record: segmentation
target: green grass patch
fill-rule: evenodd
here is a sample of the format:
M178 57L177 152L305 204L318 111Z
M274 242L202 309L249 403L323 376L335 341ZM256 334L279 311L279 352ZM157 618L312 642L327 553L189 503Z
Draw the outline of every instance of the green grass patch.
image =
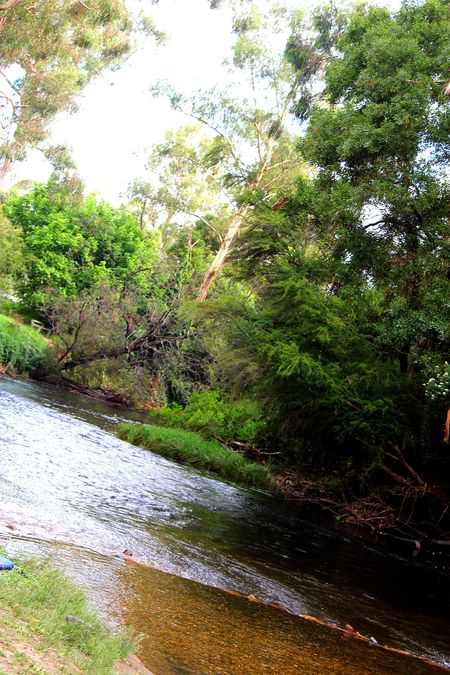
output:
M268 468L261 464L246 459L238 453L223 447L217 442L205 439L197 433L183 430L152 425L146 425L127 423L120 423L118 427L118 433L121 438L135 445L140 446L174 460L212 471L221 476L239 483L254 486L268 488L274 484L274 480Z
M44 358L48 348L48 344L42 335L36 330L30 326L23 325L14 319L10 317L0 314L0 364L19 372L32 372L37 369Z
M113 662L129 654L137 645L129 632L123 630L116 634L102 622L94 611L89 608L84 592L68 581L62 573L35 560L27 560L11 571L0 571L0 607L3 617L3 623L26 644L27 637L39 637L44 649L48 647L52 648L60 655L85 672L101 675L113 672ZM80 622L67 622L67 616L76 618Z

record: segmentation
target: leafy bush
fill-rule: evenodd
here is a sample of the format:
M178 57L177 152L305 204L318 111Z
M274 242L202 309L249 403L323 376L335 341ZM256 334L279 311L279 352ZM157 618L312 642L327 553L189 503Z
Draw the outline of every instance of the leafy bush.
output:
M38 368L45 356L49 348L45 338L37 331L31 327L23 325L11 318L0 314L0 364L10 367L20 372L33 372Z
M71 297L77 296L81 291L102 282L125 281L138 267L153 268L157 260L156 241L148 234L143 232L136 218L123 209L116 209L92 195L81 202L68 202L49 185L38 185L29 193L8 200L3 208L13 227L21 230L23 241L23 258L27 274L22 276L19 292L30 306L40 310L46 301L49 289L58 294ZM139 276L139 281L147 287L148 274ZM155 274L150 276L154 286Z
M160 410L155 410L150 413L153 421L169 426L197 431L208 438L218 438L226 440L235 440L243 442L252 442L262 435L264 424L255 405L248 401L230 402L223 399L217 391L209 391L192 395L188 404L184 408L177 404L173 404Z
M198 434L193 432L170 428L164 428L154 425L145 425L130 423L123 423L118 426L118 433L121 438L129 442L166 456L171 459L189 464L212 471L226 478L240 483L262 487L271 487L274 481L268 469L263 465L246 459L236 452L226 449L214 441L207 441Z

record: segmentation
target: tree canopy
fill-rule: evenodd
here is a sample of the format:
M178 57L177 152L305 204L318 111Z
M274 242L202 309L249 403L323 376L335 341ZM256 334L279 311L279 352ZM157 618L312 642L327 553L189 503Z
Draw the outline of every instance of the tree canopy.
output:
M142 284L148 283L157 258L155 241L141 230L135 218L124 210L114 208L92 196L79 202L66 201L63 194L53 192L51 185L39 185L26 195L11 199L5 206L5 211L10 221L22 234L24 243L23 256L27 272L20 289L27 301L38 306L42 305L48 292L57 292L66 296L72 296L102 281L122 283L130 276L140 275Z
M35 3L17 0L0 4L0 182L7 172L12 161L23 159L28 148L41 145L47 136L49 124L57 113L63 110L75 110L76 98L89 81L105 68L118 66L131 49L133 22L123 0L96 0L86 3L75 0L41 0Z

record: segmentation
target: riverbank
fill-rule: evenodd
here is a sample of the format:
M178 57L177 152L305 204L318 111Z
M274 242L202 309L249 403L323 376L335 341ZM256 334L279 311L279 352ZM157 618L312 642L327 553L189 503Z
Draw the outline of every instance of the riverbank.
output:
M83 592L68 581L60 572L48 567L44 560L15 561L14 570L0 572L0 671L11 673L77 673L86 672L98 675L120 672L137 672L127 669L127 658L136 646L136 641L128 631L112 632L89 607Z
M244 448L241 452L222 446L217 441L204 439L201 434L181 429L151 424L122 423L118 425L118 435L122 439L181 463L189 464L212 472L242 485L266 489L282 499L303 508L311 506L321 509L331 527L337 526L358 539L362 538L375 545L415 562L424 562L437 570L446 572L450 567L450 543L448 533L449 502L444 494L427 485L418 490L408 483L403 490L382 483L368 492L358 492L349 485L345 478L339 480L334 477L307 478L296 470L290 470L258 461L258 453L252 450L252 459L248 459L243 453L247 444L239 443Z
M211 471L222 477L232 480L240 484L269 489L275 487L275 479L267 467L262 464L252 461L212 440L206 440L198 433L179 429L154 425L146 425L130 423L123 423L118 426L118 434L121 439L144 448L158 453L170 459Z

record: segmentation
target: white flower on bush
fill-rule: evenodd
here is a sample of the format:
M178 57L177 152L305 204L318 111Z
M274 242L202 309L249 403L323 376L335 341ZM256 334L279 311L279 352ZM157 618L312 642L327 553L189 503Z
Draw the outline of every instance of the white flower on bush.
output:
M433 401L442 400L444 401L449 398L450 386L450 366L446 360L443 365L434 367L434 377L430 377L424 384L426 397Z

